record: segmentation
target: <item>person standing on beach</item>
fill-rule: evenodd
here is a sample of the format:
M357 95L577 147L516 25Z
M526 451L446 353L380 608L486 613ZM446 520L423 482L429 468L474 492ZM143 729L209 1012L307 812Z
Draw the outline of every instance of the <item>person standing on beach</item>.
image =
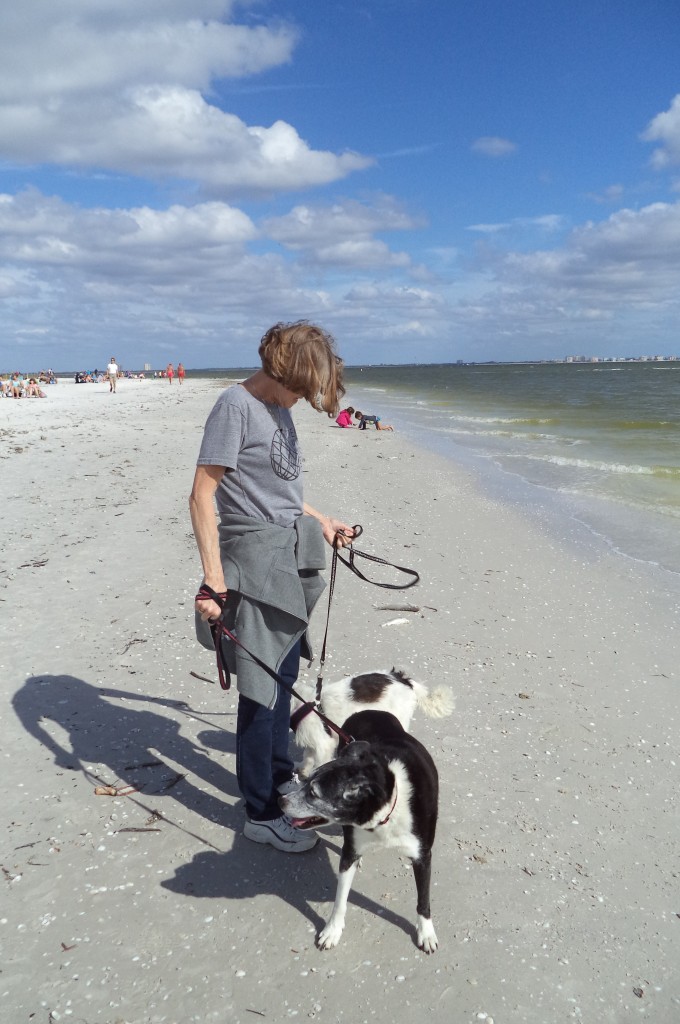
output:
M185 375L185 369L181 361L178 365L177 370L178 383L182 386Z
M116 393L116 388L119 370L119 369L114 356L112 356L107 367L107 375L110 387L110 393Z
M310 654L305 634L310 614L325 585L319 574L325 566L324 543L348 546L355 532L348 524L319 512L303 502L301 454L290 410L301 397L315 409L335 416L344 390L342 381L343 363L336 353L332 337L319 327L303 321L276 325L265 333L258 348L262 367L246 380L223 391L207 420L190 498L191 519L204 573L204 582L195 601L197 634L203 630L222 613L211 592L224 601L224 625L236 628L240 640L292 686L297 678L301 653ZM296 828L281 814L277 798L294 786L294 766L289 754L290 695L233 643L223 647L231 671L235 671L239 693L236 739L236 772L246 811L245 837L292 854L315 847L319 836ZM220 517L219 530L214 511L215 499Z
M166 368L166 376L168 379L170 384L172 383L174 372L173 364L169 363Z

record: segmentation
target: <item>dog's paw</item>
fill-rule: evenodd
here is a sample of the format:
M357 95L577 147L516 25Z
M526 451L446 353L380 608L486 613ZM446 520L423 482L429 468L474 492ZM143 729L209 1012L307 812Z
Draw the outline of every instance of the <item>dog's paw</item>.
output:
M431 919L427 918L419 917L417 928L417 944L419 948L428 954L434 953L438 947L438 941Z
M324 927L317 937L317 945L319 949L324 950L330 949L334 947L338 944L344 928L344 921L339 922L335 922L331 919Z

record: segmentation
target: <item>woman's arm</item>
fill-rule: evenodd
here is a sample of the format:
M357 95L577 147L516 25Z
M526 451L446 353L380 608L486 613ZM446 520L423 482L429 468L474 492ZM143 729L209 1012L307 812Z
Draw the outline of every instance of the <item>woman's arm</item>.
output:
M319 521L321 525L324 537L332 547L337 533L345 534L338 537L338 544L341 548L349 545L354 535L354 531L353 527L337 519L324 515L304 502L303 509L304 513L313 517Z
M218 593L226 593L226 588L219 550L219 541L214 502L215 491L225 471L225 467L199 465L196 469L193 486L189 501L192 526L203 568L205 583ZM213 601L202 600L195 603L202 619L217 618L220 613L220 607Z

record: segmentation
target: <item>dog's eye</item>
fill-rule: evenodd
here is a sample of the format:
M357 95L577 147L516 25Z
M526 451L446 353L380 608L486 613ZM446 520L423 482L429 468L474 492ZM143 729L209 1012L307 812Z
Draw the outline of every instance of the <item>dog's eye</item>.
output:
M309 789L309 793L312 798L317 799L320 795L319 791L316 785L312 784Z

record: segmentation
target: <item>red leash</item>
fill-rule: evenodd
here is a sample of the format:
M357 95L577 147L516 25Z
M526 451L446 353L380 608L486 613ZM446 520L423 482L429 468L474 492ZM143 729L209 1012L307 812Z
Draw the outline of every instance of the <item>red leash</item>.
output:
M252 652L225 626L223 619L226 602L226 594L219 594L206 584L202 583L195 600L212 600L222 609L219 618L210 622L210 626L216 653L217 665L220 683L223 689L229 689L229 684L222 646L222 642L225 637L241 648L254 662L283 688L305 704L305 707L317 714L327 727L337 735L346 744L353 742L353 738L318 710L315 703L305 703L304 698L273 669Z

